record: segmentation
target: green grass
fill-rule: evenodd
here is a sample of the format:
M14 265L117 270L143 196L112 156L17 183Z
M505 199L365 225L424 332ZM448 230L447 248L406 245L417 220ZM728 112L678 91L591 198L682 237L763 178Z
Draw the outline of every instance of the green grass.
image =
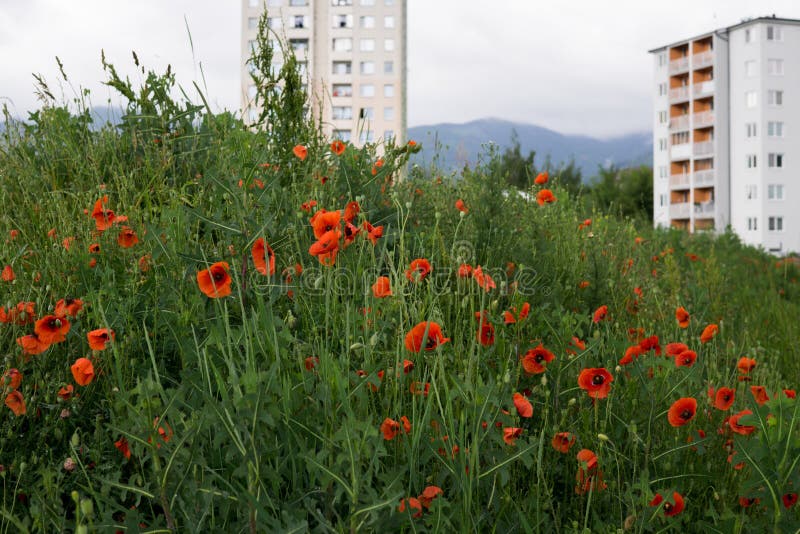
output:
M2 532L85 530L164 531L472 531L515 532L634 531L789 532L800 527L796 505L787 510L781 497L800 488L798 404L780 391L797 387L800 298L797 267L740 244L733 234L688 236L585 210L552 180L556 202L542 206L506 189L495 176L496 156L454 177L407 166L410 146L350 146L336 156L313 126L272 128L273 136L244 126L236 117L170 98L171 77L149 74L146 88L132 88L124 126L91 130L85 115L51 101L20 130L11 126L0 144L2 258L17 278L0 284L6 310L20 301L34 301L37 318L51 312L59 298L80 298L86 303L64 340L38 355L26 357L15 340L33 332L33 325L0 324L5 369L19 369L27 413L17 417L5 406L0 424ZM353 222L384 226L375 246L360 233L329 268L308 254L315 237L302 204L312 199L329 212L357 199L362 210ZM693 368L682 368L651 351L625 367L617 364L638 334L657 335L661 343L684 342L699 355ZM211 300L198 289L197 272L220 260L230 263L231 296ZM427 353L406 350L404 336L421 321L436 321L450 341ZM582 449L594 451L607 488L576 494L577 453ZM576 380L582 368L606 367L614 378L608 398L592 401ZM99 234L89 213L101 196L129 219ZM277 267L274 277L256 272L249 250L259 236L274 248ZM519 359L540 342L556 356L543 374L525 374ZM671 427L666 411L681 396L698 399L697 413L687 426ZM397 511L401 499L419 496L428 485L443 489L419 518ZM648 504L658 491L670 502L673 490L685 497L685 510L672 518ZM456 274L461 264L481 265L497 285L488 291ZM708 386L737 390L731 412L715 410L707 399ZM115 330L116 340L104 351L90 351L85 333L103 326ZM76 385L69 367L80 357L91 357L96 375L88 386ZM724 417L745 409L755 412L739 422L757 427L751 436L736 435L724 426ZM404 273L414 258L428 258L434 270L421 282L409 281ZM493 345L479 344L475 313L484 311L495 332ZM386 441L380 423L406 416L412 429ZM744 355L758 360L750 382L738 382L737 360ZM524 392L533 406L533 418L521 419L512 402L514 392ZM377 300L369 289L378 276L390 277L393 296ZM571 432L577 441L566 455L550 446L556 432ZM134 228L140 241L129 249L116 244L121 224ZM503 311L531 305L529 317L506 326ZM765 385L772 400L757 407L748 386ZM673 314L682 305L692 314L689 329L679 329ZM703 345L698 337L710 322L720 325L718 336ZM503 428L522 428L513 446L503 441ZM123 436L130 445L129 460L113 444ZM72 383L77 395L62 401L57 391ZM608 319L594 324L592 313L607 304ZM308 146L304 162L291 153L296 143ZM429 384L428 395L411 394L412 383ZM273 127L282 115L297 109L270 109ZM740 506L740 496L760 500L748 509ZM470 211L462 215L453 205L460 197ZM584 350L571 345L573 335L587 343Z

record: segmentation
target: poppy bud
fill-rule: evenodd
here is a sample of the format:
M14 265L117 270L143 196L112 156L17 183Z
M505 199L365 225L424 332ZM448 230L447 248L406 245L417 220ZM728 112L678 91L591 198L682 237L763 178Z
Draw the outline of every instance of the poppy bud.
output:
M83 499L80 504L81 511L83 515L91 517L93 514L93 503L91 499Z
M466 309L469 304L469 300L467 296L466 296L462 299L461 303L461 307L462 309Z
M466 212L462 211L459 212L459 217L462 218L464 218L466 216Z
M75 468L75 464L74 460L70 457L67 457L63 463L63 467L66 471L70 472L74 470Z
M602 433L598 433L597 436L598 439L602 441L607 442L610 440L608 436L607 435Z
M620 365L617 365L615 368L616 373L620 373L622 370L622 369Z
M577 401L574 397L569 399L568 404L569 407L574 406L576 403Z
M437 211L434 215L435 215L435 219L438 220L441 218L441 213Z
M80 444L80 438L77 431L75 431L72 436L71 439L71 443L73 447L77 448Z
M379 340L379 337L376 331L370 338L369 343L371 347L375 347L377 344Z
M405 205L406 209L410 210L412 206L412 203L410 202L406 202Z
M503 383L510 383L511 378L510 376L510 372L507 370L504 375L503 378Z
M314 280L314 289L318 289L322 286L323 280L323 278L324 277L320 276Z
M289 329L292 330L297 326L297 318L292 315L291 310L286 320L286 323Z
M547 378L544 374L541 378L541 385L544 387L548 386L547 385Z
M493 300L490 305L490 307L492 311L496 311L499 305L498 300Z
M353 343L350 347L350 351L353 351L364 348L364 344L363 344L359 342L355 342L357 343Z
M76 504L79 502L79 495L77 491L73 490L71 493L71 497Z
M714 500L719 501L720 499L720 495L715 491L714 490L713 496Z

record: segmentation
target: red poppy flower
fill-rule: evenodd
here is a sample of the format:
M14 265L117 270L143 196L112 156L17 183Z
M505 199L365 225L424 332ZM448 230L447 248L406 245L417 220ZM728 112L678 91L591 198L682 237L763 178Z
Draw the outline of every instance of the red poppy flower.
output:
M420 322L409 331L405 338L405 345L406 349L412 352L420 352L423 347L423 341L427 330L427 337L424 347L425 351L431 351L440 345L451 340L443 336L440 325L434 322Z
M472 277L473 269L470 265L466 264L461 264L458 269L457 274L458 278L468 278Z
M507 445L514 446L516 439L520 437L523 430L522 428L512 427L503 428L503 440Z
M663 508L665 516L670 517L680 514L684 509L684 500L682 496L677 492L673 492L673 503L665 502Z
M626 365L630 364L644 352L642 348L638 345L634 345L627 348L624 356L618 361L619 365Z
M603 475L599 467L597 456L591 450L583 449L577 454L577 458L580 464L576 476L576 493L583 494L589 491L603 491L607 486L603 480Z
M550 189L543 189L538 192L536 196L537 202L541 207L546 203L552 203L557 200Z
M428 396L430 388L430 383L426 382L424 384L418 381L413 381L410 386L410 392L415 395L421 394L426 397Z
M597 308L593 314L593 322L598 323L606 318L608 313L608 309L607 305L603 305Z
M91 216L95 221L97 230L101 232L106 230L112 226L115 216L114 212L104 206L108 203L108 196L104 195L102 198L97 200L94 205Z
M667 356L676 356L689 349L688 345L681 343L670 343L666 345L666 352Z
M465 205L462 199L458 199L455 203L455 208L464 213L468 213L468 209Z
M715 337L719 330L717 324L710 324L706 326L701 335L700 339L702 343L706 343Z
M78 358L70 368L74 379L77 384L81 386L86 386L91 383L95 375L92 362L86 358Z
M731 430L736 433L742 435L750 435L756 430L756 426L744 425L740 425L739 420L743 417L747 415L752 415L753 412L750 410L743 410L732 416L728 419L728 424Z
M254 243L251 250L251 254L256 270L263 275L274 276L275 272L275 259L274 252L266 241L262 238L258 238Z
M67 299L60 299L56 304L54 312L57 317L64 317L68 315L73 318L76 317L83 307L83 302L79 299L73 299L69 298Z
M430 507L433 500L439 496L443 494L443 490L436 486L427 486L423 491L423 493L419 496L419 500L426 509Z
M14 390L18 389L21 383L23 378L23 374L16 369L12 368L4 373L0 386L4 385L10 389L8 390Z
M545 171L540 173L535 177L534 182L534 183L538 185L542 185L547 183L549 179L549 175L547 171Z
M758 405L762 405L769 401L769 397L766 390L765 386L751 386L750 389L753 396L755 400Z
M320 239L324 235L331 231L340 229L341 223L341 214L338 210L334 211L327 211L323 209L319 209L310 219L310 223L313 229L314 235L316 239Z
M586 368L581 371L578 378L578 384L580 388L586 390L590 398L597 399L602 399L607 397L610 391L613 377L605 368Z
M675 357L675 363L676 367L692 367L696 361L697 355L695 351L687 350Z
M15 275L11 266L7 265L3 268L2 273L2 281L7 282L13 281L15 279Z
M304 367L307 371L311 371L317 366L319 362L319 358L315 356L310 356L304 359Z
M421 281L431 272L432 268L428 260L423 258L413 259L405 273L407 280L414 282Z
M484 346L490 346L494 344L495 338L495 331L493 325L487 321L482 319L478 330L476 336L479 343Z
M734 401L735 396L735 392L732 388L722 387L716 392L714 399L714 407L719 410L726 411L731 407Z
M654 350L657 356L661 355L661 349L658 336L654 335L646 338L640 341L639 344L643 351L648 352L646 351Z
M35 325L34 332L40 341L49 345L62 342L66 339L66 335L69 331L71 326L65 317L59 317L55 315L48 315L36 321Z
M88 332L87 337L89 345L92 350L101 351L106 349L109 341L113 341L115 339L115 335L114 331L106 328L101 328Z
M422 516L422 504L418 499L413 497L408 497L410 498L400 500L400 504L398 507L398 512L402 513L406 511L407 507L410 514L412 510L416 510L416 512L412 514L412 518L418 518Z
M374 297L378 298L382 298L387 297L392 295L389 278L385 276L380 276L372 286L372 290Z
M761 499L755 498L748 498L743 496L738 498L738 504L744 508L748 508L755 504L759 504L760 500Z
M293 149L293 153L296 157L302 161L306 159L308 153L307 148L303 145L297 144Z
M755 359L745 357L741 357L737 363L737 368L741 374L748 374L755 368L757 363Z
M340 140L334 140L330 145L330 149L335 155L339 156L345 152L346 147L345 143Z
M197 281L199 289L209 298L218 298L227 296L231 294L231 286L232 280L228 272L229 266L227 262L221 261L213 264L206 269L201 270L197 274Z
M696 399L689 397L687 398L681 398L673 403L668 412L668 420L670 425L674 427L679 427L688 424L694 417L696 413L697 403Z
M132 247L139 242L137 235L133 229L123 225L117 239L119 245L123 248L128 248Z
M783 389L783 391L786 397L791 399L795 399L796 397L796 391L792 389Z
M660 493L656 493L653 499L649 502L649 506L653 507L656 506L660 505L663 501L663 497Z
M570 342L570 345L580 350L585 350L586 346L585 342L574 336L573 336Z
M73 385L69 384L60 388L57 394L59 398L65 401L70 399L74 393L74 389Z
M544 348L542 344L540 344L536 347L528 350L524 356L521 359L522 366L526 373L531 374L540 374L546 372L546 364L554 360L555 357L553 353Z
M519 393L514 393L513 398L513 402L518 413L522 418L528 418L532 417L533 411L532 405L526 397Z
M478 285L478 286L482 288L488 293L492 289L497 287L493 279L489 275L484 273L480 265L477 265L474 269L472 274Z
M367 221L362 222L362 227L365 231L368 239L372 242L373 246L377 244L377 240L382 237L384 228L382 225L375 227Z
M578 286L580 289L584 289L590 286L590 282L586 280L582 280L578 285Z
M688 328L690 320L690 314L686 311L684 307L681 306L676 309L675 316L677 321L680 328Z
M25 414L27 410L23 395L18 391L12 391L6 396L5 400L5 404L17 417Z
M121 452L126 459L130 459L131 453L127 439L125 437L121 437L116 441L114 442L114 446Z
M552 447L557 451L561 453L568 453L569 449L573 446L576 440L575 435L568 432L560 432L556 433L551 442Z
M390 441L396 437L400 430L400 423L394 420L386 417L380 426L380 430L383 434L385 440Z
M798 500L798 494L794 492L792 493L783 494L782 498L783 504L786 509L790 508L796 504Z

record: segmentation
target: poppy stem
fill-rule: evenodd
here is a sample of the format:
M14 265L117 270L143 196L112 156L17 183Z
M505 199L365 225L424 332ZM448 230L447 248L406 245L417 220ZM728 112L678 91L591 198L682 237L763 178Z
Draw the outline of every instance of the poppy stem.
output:
M241 291L242 307L245 308L246 306L246 297L247 281L246 277L247 269L247 253L243 252L242 270L241 277Z

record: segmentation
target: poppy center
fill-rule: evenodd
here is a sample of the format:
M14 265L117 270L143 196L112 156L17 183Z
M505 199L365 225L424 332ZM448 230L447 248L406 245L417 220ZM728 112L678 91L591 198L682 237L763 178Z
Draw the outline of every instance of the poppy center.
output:
M426 342L426 349L434 349L437 345L437 344L436 340L431 337L429 337Z
M541 363L544 359L544 358L541 354L537 354L534 359L537 363Z
M592 379L592 384L598 386L603 384L605 380L604 376L602 375L594 375Z
M62 323L59 319L52 319L47 323L48 327L52 329L56 329L60 328Z
M218 282L223 280L224 278L224 273L220 272L214 272L213 275L212 274L214 280Z
M670 503L665 503L664 506L664 510L665 512L669 512L673 507Z
M692 413L688 410L683 410L680 415L682 419L688 420L689 419L692 417Z
M728 402L730 400L730 396L726 394L724 395L722 396L724 397L722 397L725 402Z

